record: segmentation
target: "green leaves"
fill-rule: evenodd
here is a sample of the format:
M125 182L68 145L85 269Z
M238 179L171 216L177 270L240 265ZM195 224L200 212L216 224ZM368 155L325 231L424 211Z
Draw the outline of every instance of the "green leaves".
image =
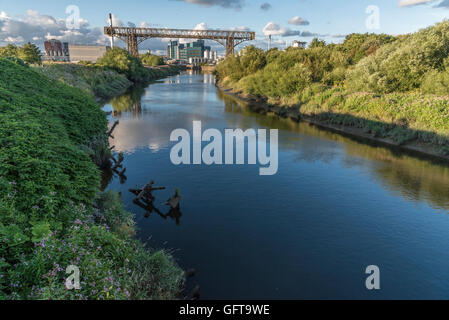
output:
M12 44L8 44L6 47L0 48L0 57L7 58L19 64L21 64L24 62L31 64L41 64L41 56L39 48L35 45L30 43L26 43L23 47L18 47Z
M50 224L48 222L44 222L40 221L42 222L36 222L32 223L32 239L31 237L32 242L38 242L47 237L51 232L50 228Z

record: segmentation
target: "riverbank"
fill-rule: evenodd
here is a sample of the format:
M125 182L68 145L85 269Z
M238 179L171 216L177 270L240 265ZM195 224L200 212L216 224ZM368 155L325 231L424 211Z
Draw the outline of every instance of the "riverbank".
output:
M102 68L93 64L88 65L67 63L55 63L33 67L39 72L53 80L61 81L68 85L79 89L96 97L97 101L105 101L119 95L124 93L128 89L136 83L132 81L125 75L115 70ZM155 67L144 67L148 74L144 82L149 82L170 76L178 74L180 70L175 66L157 66Z
M90 156L98 151L107 152L107 117L95 101L94 96L80 89L49 78L29 66L0 59L0 240L0 299L174 299L183 284L185 274L177 265L172 256L164 251L149 250L133 237L136 231L133 215L124 210L118 193L100 192L101 172ZM80 290L67 290L65 286L66 270L70 265L80 269Z
M223 92L245 102L253 111L266 114L271 113L284 118L289 118L295 121L302 121L310 123L319 127L343 134L378 142L385 145L397 147L409 151L444 160L449 162L449 155L443 153L438 145L425 144L416 141L406 142L399 142L393 139L380 137L370 130L368 124L369 120L361 120L358 127L352 126L346 126L341 124L341 119L336 118L332 118L327 115L316 114L312 112L302 113L299 106L284 106L280 104L269 103L266 99L256 97L230 87L226 87L217 82L216 87ZM387 125L390 130L395 130L394 126ZM343 117L348 117L349 115L343 113ZM400 128L403 130L407 130L407 128Z
M238 55L230 56L218 64L216 73L221 86L249 99L268 105L270 110L314 123L321 126L420 152L447 159L449 154L449 90L447 85L449 66L448 61L449 51L449 21L444 21L412 34L396 36L381 34L350 34L340 44L328 44L315 38L307 48L289 48L284 51L276 49L265 51L249 45Z

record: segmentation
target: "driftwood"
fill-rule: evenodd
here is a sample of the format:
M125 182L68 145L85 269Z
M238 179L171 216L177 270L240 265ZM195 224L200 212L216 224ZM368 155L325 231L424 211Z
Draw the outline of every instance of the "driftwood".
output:
M111 160L113 161L114 165L111 169L115 171L117 168L123 168L122 164L124 160L123 152L118 154L118 159L115 159L114 156L111 156Z
M180 210L180 202L181 198L179 194L178 190L176 190L174 195L164 204L170 206L170 211L166 214L164 214L155 207L154 204L155 197L152 195L153 191L164 190L167 188L163 187L155 187L154 185L155 181L151 181L142 188L138 189L129 189L129 191L135 195L133 202L137 205L142 208L146 211L145 217L148 218L154 210L155 212L164 219L170 218L174 220L178 226L179 225L182 214Z
M144 200L149 203L150 202L154 201L155 198L153 197L152 193L153 191L164 190L167 188L163 187L153 187L154 183L154 181L152 181L146 185L141 189L130 189L130 192L134 193L136 196L135 200Z
M108 130L107 135L113 139L115 138L112 135L112 134L116 127L119 123L118 119L117 121L115 121L113 125L109 131Z
M166 216L155 207L152 202L150 203L142 203L141 201L134 199L133 202L140 207L146 211L145 218L148 218L154 210L154 212L155 212L164 219L166 219Z
M181 196L180 198L178 190L176 190L174 196L173 195L170 199L169 198L165 204L171 207L171 209L179 209L180 205Z

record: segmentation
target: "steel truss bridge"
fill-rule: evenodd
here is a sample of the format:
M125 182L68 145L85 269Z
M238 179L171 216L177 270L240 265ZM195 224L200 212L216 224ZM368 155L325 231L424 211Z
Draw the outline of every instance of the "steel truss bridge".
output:
M223 45L226 49L226 56L233 54L236 46L246 41L250 41L255 40L255 32L243 31L202 30L174 29L152 28L109 27L104 28L105 35L109 35L110 37L114 37L126 42L128 51L134 56L138 56L138 45L144 41L151 38L168 38L177 39L181 38L190 39L206 39L213 40Z

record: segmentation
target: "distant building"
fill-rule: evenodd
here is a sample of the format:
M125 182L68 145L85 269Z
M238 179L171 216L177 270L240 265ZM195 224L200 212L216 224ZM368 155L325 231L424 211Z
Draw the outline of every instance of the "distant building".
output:
M168 59L181 61L188 62L192 61L199 62L197 61L208 62L212 62L217 56L216 52L212 52L210 46L205 46L204 40L200 40L190 43L182 44L177 41L170 41L170 42L167 48L167 55Z
M170 41L170 42L167 48L167 57L172 60L178 60L178 48L179 42L177 41Z
M298 48L305 48L307 44L307 42L303 42L296 40L294 40L293 42L292 40L291 47Z
M69 46L67 42L62 43L58 40L53 39L44 42L44 50L45 48L44 60L69 61Z
M108 46L83 45L74 45L70 44L69 49L70 61L73 62L87 61L92 62L96 62L100 58L108 51L110 47Z

